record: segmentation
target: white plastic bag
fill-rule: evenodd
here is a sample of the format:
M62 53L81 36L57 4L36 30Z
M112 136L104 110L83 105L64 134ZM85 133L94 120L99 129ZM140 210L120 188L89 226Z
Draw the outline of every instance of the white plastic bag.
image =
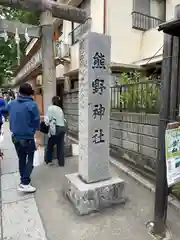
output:
M35 151L33 163L34 167L41 165L44 163L44 147L40 147Z
M4 131L3 126L2 124L0 135L0 144L3 142L4 138Z
M5 119L3 115L2 118L2 122L5 123Z

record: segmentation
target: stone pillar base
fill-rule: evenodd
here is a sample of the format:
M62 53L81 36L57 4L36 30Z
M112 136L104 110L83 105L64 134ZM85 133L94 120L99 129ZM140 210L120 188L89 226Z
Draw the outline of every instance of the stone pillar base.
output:
M108 180L102 181L95 183L87 184L82 181L79 177L79 173L75 173L73 174L69 174L65 176L66 178L65 190L64 191L65 194L71 202L77 211L79 215L86 215L100 210L111 206L117 204L125 203L125 198L123 198L123 193L125 182L121 179L117 177L112 178Z

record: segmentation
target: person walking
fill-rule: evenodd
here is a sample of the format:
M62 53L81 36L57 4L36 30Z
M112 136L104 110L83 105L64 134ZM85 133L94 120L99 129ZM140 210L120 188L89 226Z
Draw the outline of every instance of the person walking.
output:
M4 97L5 105L7 110L8 103L9 105L10 97L8 94L5 94ZM8 112L4 111L4 115L3 113L6 123L8 120Z
M50 127L49 128L48 137L48 141L45 153L45 161L47 164L52 163L53 154L54 146L56 145L58 164L61 167L63 167L65 163L64 160L64 143L65 129L64 118L64 114L62 110L59 105L60 99L60 97L56 96L55 95L52 99L52 105L49 106L45 118L45 124Z
M5 100L3 99L3 95L0 91L0 108L5 106Z
M1 92L0 93L0 134L1 132L1 131L3 123L4 112L6 104L4 98L3 100L3 96Z
M12 140L14 144L19 160L20 183L19 187L19 191L27 193L31 193L36 191L36 188L31 185L31 181L30 177L33 169L33 163L34 155L36 148L34 136L35 136L35 132L39 130L40 124L40 115L37 104L32 98L33 92L31 85L27 83L23 83L19 89L19 95L17 99L13 100L8 104L8 108L10 125L10 129L12 133Z

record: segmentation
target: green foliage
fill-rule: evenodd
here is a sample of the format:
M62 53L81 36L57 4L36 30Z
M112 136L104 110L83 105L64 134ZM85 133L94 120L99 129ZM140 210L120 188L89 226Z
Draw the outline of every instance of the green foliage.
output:
M15 42L14 37L9 35L9 38L7 42L4 41L4 38L0 38L0 85L9 83L11 81L12 77L13 70L17 67L17 47ZM6 19L14 21L20 21L24 23L28 23L30 24L37 25L39 20L39 16L35 13L19 10L9 8L0 6L0 18L2 19ZM21 37L20 46L20 55L21 59L24 56L25 52L25 48L26 42L24 38L25 37Z
M131 72L129 73L123 73L121 76L119 90L119 100L117 100L121 103L119 104L122 109L122 111L137 112L154 113L158 113L159 109L159 96L160 86L159 79L152 77L154 76L148 77L143 77L140 72Z
M179 200L180 198L180 183L176 183L172 188L172 192Z

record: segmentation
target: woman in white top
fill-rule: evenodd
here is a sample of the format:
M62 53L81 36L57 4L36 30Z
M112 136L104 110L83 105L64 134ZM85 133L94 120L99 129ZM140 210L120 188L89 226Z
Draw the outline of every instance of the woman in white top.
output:
M65 129L64 118L64 114L62 110L59 106L59 103L60 99L58 96L54 96L52 99L52 105L49 106L48 109L45 119L45 122L48 126L49 124L48 142L46 150L46 154L45 161L47 164L52 163L53 153L54 145L56 145L57 153L57 157L59 166L63 167L64 165L64 143Z

